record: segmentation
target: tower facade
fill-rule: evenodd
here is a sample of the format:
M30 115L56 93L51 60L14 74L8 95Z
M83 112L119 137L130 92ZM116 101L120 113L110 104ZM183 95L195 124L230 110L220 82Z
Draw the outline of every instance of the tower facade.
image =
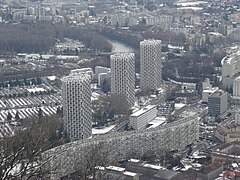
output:
M134 53L116 53L118 54L111 55L110 60L111 58L111 94L113 94L124 95L127 101L129 107L130 107L134 106L135 98L135 58Z
M233 96L240 97L240 76L239 76L233 80Z
M140 88L142 91L155 90L159 88L160 88L162 79L162 66L161 47L161 40L145 40L140 42Z
M84 139L90 137L92 133L92 120L91 97L91 86L90 88L91 77L87 74L83 73L75 76L73 75L68 76L63 78L62 83L63 81L62 90L63 106L64 124L64 128L67 133L69 136L71 141L78 139Z

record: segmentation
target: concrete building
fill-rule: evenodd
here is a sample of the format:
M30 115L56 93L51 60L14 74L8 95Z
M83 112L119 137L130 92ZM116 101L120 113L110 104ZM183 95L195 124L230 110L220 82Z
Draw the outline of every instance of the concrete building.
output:
M240 76L239 76L233 80L233 96L240 97Z
M222 90L217 90L217 91L210 95L208 99L208 111L209 115L213 116L217 116L222 114L227 110L228 106L228 97L227 92L225 92Z
M212 152L212 161L225 162L236 162L240 163L240 142L238 141L234 141L232 142L221 144L215 147Z
M125 95L129 108L130 107L134 106L135 100L135 60L134 53L118 53L110 56L111 62L111 94Z
M134 130L138 130L144 127L145 126L151 121L157 117L157 110L156 106L152 105L147 105L149 106L144 107L141 109L132 114L131 115L129 119L130 121L130 125Z
M108 73L112 70L110 68L101 66L96 66L95 69L95 74L97 78L99 74L102 73Z
M93 72L91 68L82 68L80 69L74 69L70 71L70 75L73 76L78 76L82 74L88 74L91 78L92 81L93 77Z
M215 179L219 177L219 176L223 171L223 164L219 162L213 162L211 163L203 166L200 171L197 172L197 176L196 179L201 180L217 180Z
M145 40L140 42L140 72L141 76L140 83L140 88L142 91L155 90L159 88L160 88L162 79L162 69L161 71L162 65L161 46L161 41L159 40Z
M108 79L109 78L110 80L111 76L110 73L99 73L98 76L98 86L101 87L103 86L104 81Z
M210 96L218 90L218 87L213 87L215 88L205 89L202 91L202 103L208 103L209 96Z
M90 139L80 140L62 145L47 151L43 154L43 159L47 159L50 158L49 166L51 166L47 168L54 169L54 171L56 166L57 168L52 175L51 179L58 179L58 178L74 172L75 170L75 164L79 164L79 168L85 168L87 160L86 159L93 148L99 148L99 144L103 149L105 148L108 155L108 158L116 160L124 160L132 158L141 158L144 154L164 151L173 150L180 150L185 149L187 145L194 143L197 138L198 140L199 132L199 117L201 113L194 116L192 116L178 120L155 129L143 130L138 131L122 132L96 136ZM99 150L102 152L104 150Z
M234 111L235 111L235 122L239 124L240 124L240 108L238 107L236 107Z
M111 16L111 25L115 27L125 27L127 25L127 21L128 17L124 14L122 13L118 13Z
M69 134L70 140L84 139L90 137L92 132L92 120L91 97L91 88L90 86L91 78L88 74L82 73L83 74L74 75L70 75L62 79L63 84L62 87L63 109L64 123L64 127L65 131Z
M216 137L223 142L232 142L238 140L239 142L240 138L240 124L238 123L233 123L231 124L223 126L225 125L218 125L216 129L214 131L214 136Z
M202 83L202 88L203 90L207 89L211 89L212 87L212 86L210 82L209 78L206 78Z
M228 55L222 59L221 63L222 65L222 80L224 87L226 87L231 88L233 84L233 80L235 79L235 75L239 73L240 73L240 49L236 49L235 51L230 52L230 55Z

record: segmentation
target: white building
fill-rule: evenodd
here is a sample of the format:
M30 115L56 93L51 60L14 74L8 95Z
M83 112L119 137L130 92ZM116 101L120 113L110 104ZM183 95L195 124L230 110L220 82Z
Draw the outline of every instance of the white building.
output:
M99 73L98 76L98 86L101 87L102 87L103 83L106 79L111 77L110 73Z
M222 65L222 81L224 86L227 87L232 87L233 83L233 79L236 74L240 73L240 50L238 49L237 48L236 52L232 52L231 55L228 55L222 59L221 63Z
M70 75L75 76L77 76L83 74L88 74L91 78L92 81L93 77L93 72L91 68L82 68L80 69L74 69L70 71Z
M157 110L156 106L152 105L147 105L149 106L144 107L141 109L132 114L131 115L129 121L130 119L130 125L134 130L138 130L144 127L145 126L151 121L157 117Z
M151 90L155 90L159 88L160 88L162 80L162 65L161 46L161 40L145 40L140 42L140 73L141 77L140 82L140 89L144 91Z
M215 88L211 88L207 89L207 88L202 91L202 103L208 103L208 100L209 96L210 96L218 90L218 87L213 87Z
M128 17L124 14L118 13L111 16L111 25L115 27L125 27L127 25L127 21Z
M128 103L129 108L130 107L134 106L135 100L135 60L134 53L116 53L118 54L111 55L110 60L111 58L111 94L116 94L123 95L125 96Z
M235 122L239 124L240 124L240 108L238 107L236 107L235 110Z
M91 78L88 74L82 73L83 74L71 75L67 76L62 79L63 84L62 87L63 109L64 121L64 128L71 140L82 139L84 139L90 137L92 132L92 120L91 97L91 88L90 86Z
M97 78L99 74L102 73L108 73L112 70L110 68L101 66L96 66L95 69L95 74Z
M107 153L107 158L117 160L126 160L132 158L141 158L144 154L149 153L154 153L163 151L176 150L180 150L185 149L187 145L194 143L198 139L199 133L199 119L198 115L196 116L192 116L169 123L158 128L145 130L125 132L119 133L115 133L104 135L96 136L90 139L85 140L81 140L74 142L62 145L47 151L43 154L43 158L46 159L50 158L49 167L51 169L55 169L54 167L57 167L53 174L52 175L51 179L59 179L59 178L75 171L76 171L76 163L80 166L77 168L85 168L87 160L89 153L94 148L103 147L98 151Z
M234 79L233 84L233 96L240 97L240 76L238 76L238 77Z
M206 78L202 83L202 88L203 90L207 89L211 89L212 88L212 84L211 86L209 78Z

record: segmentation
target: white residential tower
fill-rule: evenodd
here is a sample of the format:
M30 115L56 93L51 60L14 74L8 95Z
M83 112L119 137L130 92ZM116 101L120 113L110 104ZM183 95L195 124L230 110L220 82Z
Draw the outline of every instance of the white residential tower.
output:
M142 91L155 90L159 88L160 88L162 79L162 69L161 71L162 66L161 47L161 40L145 40L140 42L140 88Z
M118 54L111 55L110 60L111 58L111 94L115 94L124 95L127 100L129 108L130 107L134 106L135 98L135 58L133 53L116 53Z
M92 133L92 120L91 97L91 89L90 85L91 79L90 75L86 74L87 73L84 73L76 75L71 75L63 78L62 82L63 82L62 88L63 108L64 122L64 126L65 130L69 136L71 141L73 140L80 139L84 139L90 137Z

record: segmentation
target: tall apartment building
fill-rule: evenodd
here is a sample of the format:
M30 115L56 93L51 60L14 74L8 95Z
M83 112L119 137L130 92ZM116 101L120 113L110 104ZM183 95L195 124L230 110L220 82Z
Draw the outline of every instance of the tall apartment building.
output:
M233 80L233 96L240 97L240 76L239 76Z
M218 90L212 94L208 97L208 111L209 115L217 117L216 116L223 114L227 109L228 105L228 99L227 92L225 92L222 90Z
M160 88L161 84L162 77L162 69L161 71L162 66L161 47L161 41L159 40L145 40L140 42L140 73L141 77L140 82L140 89L144 91L151 90L155 90L159 88Z
M84 139L90 137L92 133L92 120L91 97L91 88L90 86L91 78L88 74L84 73L81 74L74 75L70 75L63 78L62 82L63 82L62 88L63 108L64 122L64 126L65 130L69 136L71 141L78 139Z
M134 106L135 98L135 58L133 53L116 53L118 54L111 55L110 60L111 58L111 94L115 94L124 95L126 98L129 107L130 107Z

